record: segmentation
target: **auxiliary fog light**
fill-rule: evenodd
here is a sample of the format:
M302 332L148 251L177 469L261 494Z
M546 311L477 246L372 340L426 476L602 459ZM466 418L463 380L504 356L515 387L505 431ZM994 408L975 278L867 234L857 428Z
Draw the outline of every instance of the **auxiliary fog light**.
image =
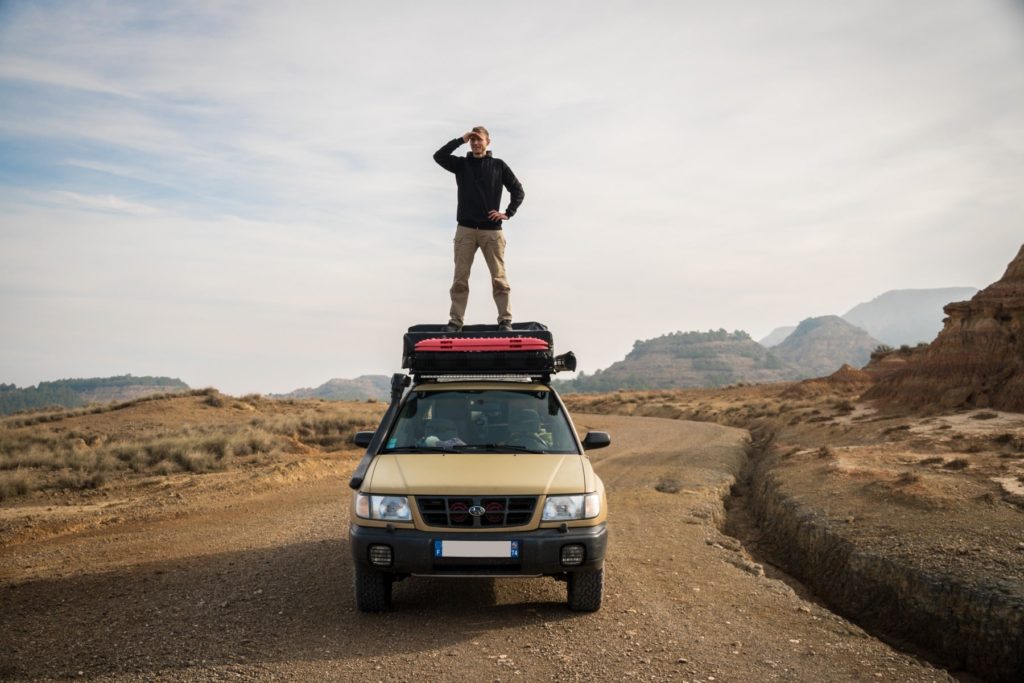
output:
M375 544L369 546L369 560L372 565L380 567L388 567L392 565L393 557L391 546L385 545Z
M564 566L578 566L584 562L586 555L584 546L580 544L570 544L561 547L561 564Z

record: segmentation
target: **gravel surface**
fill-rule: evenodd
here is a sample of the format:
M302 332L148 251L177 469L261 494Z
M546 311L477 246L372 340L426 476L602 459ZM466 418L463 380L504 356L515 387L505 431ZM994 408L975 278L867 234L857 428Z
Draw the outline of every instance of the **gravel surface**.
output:
M766 575L735 540L721 533L722 501L743 464L746 431L708 424L650 418L577 415L577 428L610 430L614 446L593 453L594 465L608 487L610 542L603 609L594 614L571 613L565 606L565 585L550 579L449 580L414 578L395 585L393 612L367 616L354 609L347 541L348 511L347 462L336 476L204 490L171 508L153 506L153 514L70 534L9 544L0 551L0 679L25 681L83 679L109 681L331 680L394 681L619 681L952 681L948 674L897 651L817 605L800 598L786 583Z

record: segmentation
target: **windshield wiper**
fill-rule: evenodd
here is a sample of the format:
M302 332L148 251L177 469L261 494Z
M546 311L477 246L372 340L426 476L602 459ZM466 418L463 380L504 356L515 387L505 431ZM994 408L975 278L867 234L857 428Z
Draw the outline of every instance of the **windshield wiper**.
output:
M446 448L442 447L420 446L408 446L406 447L399 447L383 449L381 452L382 454L403 453L456 453L458 447Z
M515 452L538 453L544 453L548 451L533 449L523 446L511 444L493 444L469 444L458 447L461 451L468 450L486 450L496 452L506 452L511 451Z

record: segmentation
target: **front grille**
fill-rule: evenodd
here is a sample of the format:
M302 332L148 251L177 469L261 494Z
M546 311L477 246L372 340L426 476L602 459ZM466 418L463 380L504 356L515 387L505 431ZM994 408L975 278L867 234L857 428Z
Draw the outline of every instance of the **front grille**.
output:
M532 519L537 502L537 496L417 496L416 500L420 514L426 524L433 527L466 528L490 528L513 527L525 525ZM481 508L483 512L479 515L473 515L470 511L474 508Z

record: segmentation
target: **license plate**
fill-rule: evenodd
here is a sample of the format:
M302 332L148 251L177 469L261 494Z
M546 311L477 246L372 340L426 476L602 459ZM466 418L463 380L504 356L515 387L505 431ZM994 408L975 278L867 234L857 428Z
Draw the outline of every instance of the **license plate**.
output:
M519 558L520 542L515 540L491 541L434 540L434 557L441 558L506 558L515 559Z

